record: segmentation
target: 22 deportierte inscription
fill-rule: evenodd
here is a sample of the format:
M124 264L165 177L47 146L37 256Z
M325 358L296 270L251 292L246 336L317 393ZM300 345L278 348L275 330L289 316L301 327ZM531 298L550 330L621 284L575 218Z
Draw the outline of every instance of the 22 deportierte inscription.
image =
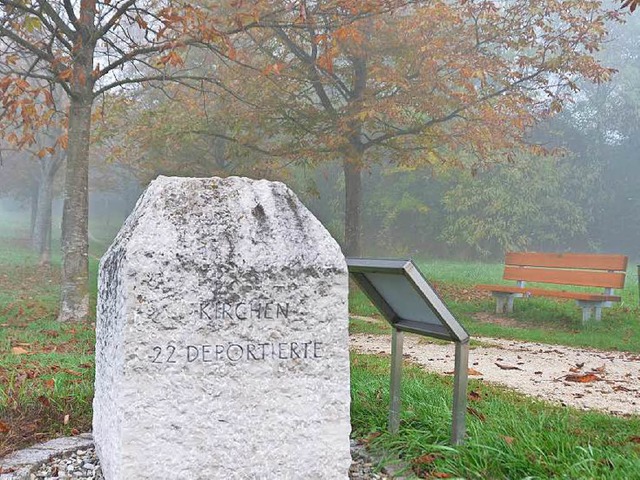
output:
M276 342L231 342L211 344L184 345L180 346L174 342L170 342L164 346L156 345L152 347L153 353L148 356L152 363L161 364L231 362L277 360L301 360L322 358L322 342L311 340L304 341ZM216 331L220 330L221 325L226 320L237 321L259 319L269 320L276 319L288 320L290 311L289 303L267 302L246 302L228 303L215 299L200 302L199 309L200 320L206 321Z
M229 342L221 344L188 345L180 347L172 344L152 347L154 354L150 356L152 363L165 363L169 364L182 363L201 363L230 362L276 360L315 359L322 357L322 342L311 340L303 342L289 342L237 343Z

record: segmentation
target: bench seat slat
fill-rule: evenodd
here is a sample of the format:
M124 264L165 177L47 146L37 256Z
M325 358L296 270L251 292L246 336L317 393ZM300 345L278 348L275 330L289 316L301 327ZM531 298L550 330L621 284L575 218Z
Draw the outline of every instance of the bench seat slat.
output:
M541 288L523 287L500 285L477 285L476 288L487 291L503 293L520 293L526 295L573 299L578 300L600 302L610 301L615 302L621 301L621 296L581 292L575 292L555 290L550 290Z
M510 252L505 255L505 264L509 265L528 266L546 267L551 268L568 268L590 270L619 271L627 271L628 256L613 254L560 253L526 252Z
M568 270L544 268L534 268L506 265L503 278L507 280L548 283L566 285L611 288L618 289L623 288L625 279L625 273L607 272L601 272L582 270Z

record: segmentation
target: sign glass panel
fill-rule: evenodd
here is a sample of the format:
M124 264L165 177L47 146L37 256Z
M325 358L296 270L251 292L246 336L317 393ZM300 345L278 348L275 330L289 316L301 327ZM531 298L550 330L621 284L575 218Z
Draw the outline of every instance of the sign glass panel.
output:
M436 325L442 325L441 321L430 308L426 308L425 301L416 290L411 283L408 282L404 276L396 274L377 273L367 272L366 277L401 319L405 320L421 322Z

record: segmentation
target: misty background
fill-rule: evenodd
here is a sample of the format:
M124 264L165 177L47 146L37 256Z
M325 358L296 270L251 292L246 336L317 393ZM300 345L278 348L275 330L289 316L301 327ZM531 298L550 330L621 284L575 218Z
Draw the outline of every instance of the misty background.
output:
M612 35L599 54L603 64L618 70L611 81L600 84L583 83L573 103L566 104L561 112L537 125L530 133L530 140L547 148L547 154L516 153L508 162L463 169L433 159L421 165L400 165L385 156L366 166L363 175L363 254L370 256L500 260L506 250L611 252L625 254L637 262L640 258L640 134L640 15L631 15L626 24L614 26ZM107 247L149 181L159 175L214 176L244 175L286 182L341 243L344 236L344 183L341 160L322 162L264 163L256 152L239 149L222 139L180 130L171 131L171 117L180 115L180 99L158 89L142 87L123 96L125 101L105 98L93 131L90 178L90 240ZM34 155L10 149L3 151L0 172L0 222L27 238L33 225L42 166ZM54 256L58 250L63 169L58 168L53 183L52 239Z

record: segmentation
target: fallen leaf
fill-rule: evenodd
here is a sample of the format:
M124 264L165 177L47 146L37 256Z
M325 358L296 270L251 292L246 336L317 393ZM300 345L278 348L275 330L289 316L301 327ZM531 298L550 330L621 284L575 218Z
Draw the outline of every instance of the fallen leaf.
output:
M577 373L581 370L580 369L576 367L572 367L568 370L573 373Z
M420 456L415 458L411 461L414 464L419 464L423 465L432 463L438 458L436 455L430 454L424 454Z
M63 424L66 425L69 423L70 416L68 415L70 414L65 414L63 421Z
M475 391L470 391L468 395L469 400L473 401L477 401L481 400L481 394Z
M430 475L434 478L452 478L451 475L443 472L434 472Z
M367 437L363 439L362 438L362 443L367 444L371 443L372 441L381 435L381 432L374 432Z
M45 380L44 385L45 383L45 387L46 387L53 390L55 387L55 380L53 379L47 379L49 380Z
M486 416L480 412L475 409L471 407L467 407L467 412L472 415L479 419L480 421L484 421L486 420Z
M29 351L21 347L13 347L11 351L13 354L17 355L28 354L29 352Z
M48 407L51 405L50 399L42 395L38 397L38 400L43 406Z
M634 437L630 437L629 441L633 443L637 443L640 444L640 436L632 436Z
M614 391L619 392L630 392L635 391L621 385L614 385L613 388Z
M606 368L603 364L602 366L595 368L592 369L592 372L603 373L605 372Z
M17 467L0 467L0 474L7 474L15 472L17 469Z
M596 375L592 373L588 373L584 374L567 375L564 377L566 381L572 382L583 383L588 383L601 380L601 378Z
M503 440L509 445L512 445L514 443L515 439L514 437L507 436L503 436Z
M0 433L6 433L10 431L10 427L5 423L1 421L0 422Z
M503 370L522 370L522 369L516 366L507 365L498 363L495 363L496 366Z
M74 436L76 436L80 434L79 430L75 428L74 427L71 431L71 434Z
M482 376L483 374L479 371L472 368L469 368L468 371L468 375L473 376Z
M83 373L79 372L73 370L67 369L63 369L63 373L64 372L71 375L76 376L81 376L82 374Z

